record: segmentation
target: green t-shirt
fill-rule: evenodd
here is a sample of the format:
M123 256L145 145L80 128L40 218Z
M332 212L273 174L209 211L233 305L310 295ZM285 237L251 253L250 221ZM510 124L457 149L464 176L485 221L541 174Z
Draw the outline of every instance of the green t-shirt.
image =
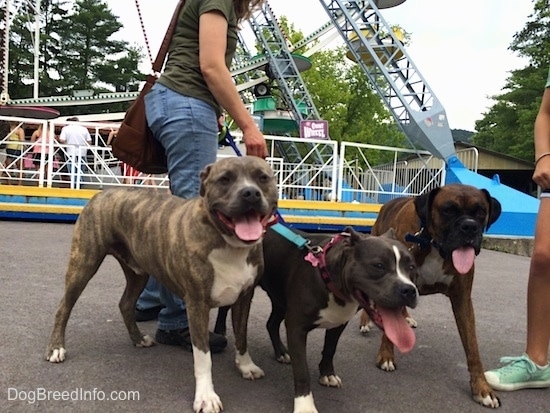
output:
M228 22L227 47L224 61L229 69L235 52L238 39L238 24L232 0L187 0L181 11L170 46L164 71L157 82L181 94L203 100L213 106L219 116L222 112L220 106L208 88L200 69L199 60L199 18L204 13L214 11L220 11Z

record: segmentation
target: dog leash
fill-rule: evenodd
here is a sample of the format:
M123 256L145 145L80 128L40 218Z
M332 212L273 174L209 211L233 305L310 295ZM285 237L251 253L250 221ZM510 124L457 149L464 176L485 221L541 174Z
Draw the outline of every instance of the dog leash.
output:
M230 133L229 128L225 123L225 121L223 126L220 125L220 128L218 138L218 144L221 145L226 146L230 146L235 152L237 156L242 156L242 154L239 149L235 142L233 137Z
M281 223L277 222L271 226L273 230L288 240L293 243L301 250L311 244L310 240L303 237L290 229ZM275 214L280 216L278 212Z

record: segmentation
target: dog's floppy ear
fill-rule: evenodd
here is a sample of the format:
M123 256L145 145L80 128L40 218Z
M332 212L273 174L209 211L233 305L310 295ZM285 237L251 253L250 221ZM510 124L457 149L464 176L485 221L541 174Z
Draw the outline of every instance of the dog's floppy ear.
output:
M437 194L440 190L440 187L437 187L426 193L418 196L414 199L414 203L417 214L421 221L421 225L426 228L430 225L430 213L433 200Z
M498 219L501 214L502 210L500 202L495 198L491 196L488 190L482 188L482 191L486 196L489 207L487 224L485 229L488 230L491 225Z
M211 170L213 164L208 164L200 173L200 193L199 191L200 196L204 196L206 191L205 184L205 182Z

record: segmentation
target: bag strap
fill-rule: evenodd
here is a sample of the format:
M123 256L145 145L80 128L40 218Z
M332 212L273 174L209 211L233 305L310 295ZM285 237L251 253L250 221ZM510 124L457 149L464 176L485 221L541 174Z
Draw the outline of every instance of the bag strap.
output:
M155 75L161 71L175 30L180 12L182 8L185 3L185 0L180 0L177 5L168 28L156 58L152 66L152 70Z

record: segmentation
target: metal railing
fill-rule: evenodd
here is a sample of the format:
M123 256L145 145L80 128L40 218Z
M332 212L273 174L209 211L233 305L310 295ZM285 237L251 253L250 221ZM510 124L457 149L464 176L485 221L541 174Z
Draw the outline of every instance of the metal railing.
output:
M266 136L270 153L268 160L275 172L281 199L315 200L370 203L383 203L392 198L405 195L413 196L445 183L445 163L428 152L374 145L326 140L309 140L302 146L304 139L276 136ZM113 123L78 122L90 130L92 139L85 156L73 155L74 147L60 142L54 137L69 122L7 117L0 116L0 121L14 120L26 127L42 125L49 135L49 139L43 139L38 143L27 141L15 143L23 148L20 156L11 157L6 154L6 145L13 145L6 135L0 137L0 180L2 184L81 189L100 189L116 186L132 186L169 188L169 180L167 174L157 175L143 174L129 168L113 156L111 147L106 144L108 133L120 125ZM279 152L277 142L293 143L302 152L300 163L289 163ZM474 149L459 152L459 157L468 168L477 171L477 153ZM315 153L318 149L328 154L324 163L320 165ZM219 151L219 156L235 156L232 149L226 148ZM236 139L240 146L238 135Z

